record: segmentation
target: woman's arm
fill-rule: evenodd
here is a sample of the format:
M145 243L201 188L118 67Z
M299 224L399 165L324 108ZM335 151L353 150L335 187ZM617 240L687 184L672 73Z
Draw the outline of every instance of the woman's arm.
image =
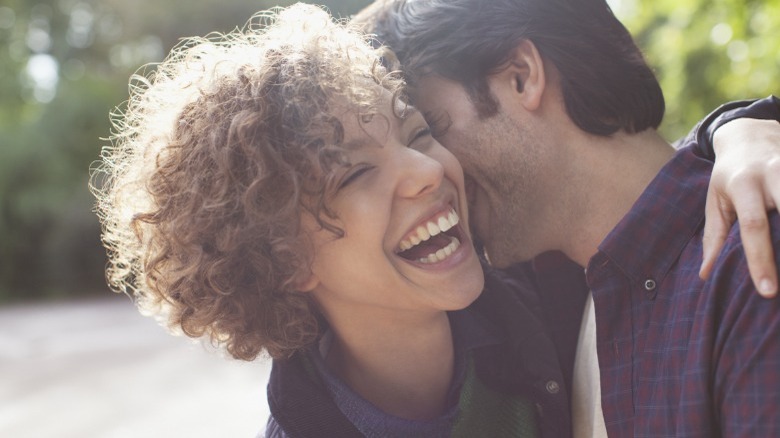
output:
M720 252L727 234L735 220L739 219L740 232L752 279L758 291L765 297L776 296L778 288L778 275L771 243L769 239L769 229L766 212L780 206L780 110L780 101L775 96L755 101L734 102L723 106L708 116L691 134L697 136L705 154L709 152L706 148L710 147L716 156L707 200L703 258L700 274L702 278L707 278Z

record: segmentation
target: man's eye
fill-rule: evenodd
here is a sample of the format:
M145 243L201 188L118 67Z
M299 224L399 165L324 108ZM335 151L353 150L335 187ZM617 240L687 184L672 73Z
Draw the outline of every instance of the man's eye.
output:
M426 112L424 115L425 119L429 126L432 132L432 136L437 140L441 138L448 130L452 123L449 114L445 112Z
M344 177L339 184L338 189L342 189L350 184L367 171L372 168L368 166L364 166L357 169L353 172Z

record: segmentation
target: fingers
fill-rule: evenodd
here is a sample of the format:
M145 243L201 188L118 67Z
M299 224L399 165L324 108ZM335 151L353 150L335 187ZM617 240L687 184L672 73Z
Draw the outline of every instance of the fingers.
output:
M713 146L718 156L713 171L707 199L705 231L703 243L703 259L700 276L706 279L711 273L736 214L739 221L741 238L751 277L758 292L765 297L776 296L778 288L778 264L774 254L767 210L775 210L780 204L780 127L776 120L737 119L727 123L715 131Z
M780 158L775 158L768 161L766 166L767 170L765 177L765 185L768 189L769 193L766 200L767 204L767 209L777 209L780 205Z
M733 199L735 211L739 221L740 233L751 277L759 293L766 298L773 297L777 294L777 268L775 261L766 208L759 181L750 180L740 184L745 186L735 188L734 192L741 194Z
M731 227L736 220L736 216L733 212L733 206L729 205L724 205L725 200L719 196L716 189L711 186L708 191L705 209L705 213L706 217L703 235L703 259L699 274L700 278L706 280L709 276L713 266L725 242L727 236Z
M772 193L767 196L766 202L760 190L761 182L753 178L732 181L734 192L740 196L733 196L734 205L714 188L709 189L705 209L706 217L703 240L703 259L699 274L701 278L706 280L709 276L734 222L739 219L740 233L751 277L759 293L763 296L769 298L776 296L778 291L777 267L775 261L768 220L766 210L775 207L780 199L780 186L767 183Z

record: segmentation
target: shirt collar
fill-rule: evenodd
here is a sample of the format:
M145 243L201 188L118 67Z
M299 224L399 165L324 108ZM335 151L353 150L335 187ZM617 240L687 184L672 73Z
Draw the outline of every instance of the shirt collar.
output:
M677 259L686 245L703 224L707 189L713 163L698 156L694 147L690 144L678 151L656 176L641 195L629 212L607 236L599 246L599 252L589 262L587 272L589 284L593 284L600 272L599 268L610 261L634 282L653 280L660 283Z

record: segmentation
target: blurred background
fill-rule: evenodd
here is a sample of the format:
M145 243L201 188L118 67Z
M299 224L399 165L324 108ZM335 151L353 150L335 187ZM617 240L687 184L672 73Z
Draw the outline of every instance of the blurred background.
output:
M253 12L284 2L274 1L198 0L0 0L0 303L24 300L58 299L105 293L103 272L104 256L99 241L99 226L91 210L93 199L86 189L89 164L98 157L109 131L109 111L127 97L127 78L142 64L161 60L180 37L230 30L243 24ZM634 34L660 77L669 107L662 130L672 139L682 136L702 116L724 101L780 93L780 0L610 0L614 10ZM368 4L370 0L324 0L336 16L347 16Z
M128 299L108 292L104 280L105 255L100 243L100 227L92 211L93 200L87 189L88 170L110 133L109 112L127 98L127 79L140 65L161 60L180 37L234 29L258 10L293 2L237 0L0 0L0 374L0 436L234 436L218 425L236 422L235 436L250 436L261 429L268 409L263 404L268 361L246 364L228 361L182 339L170 337L151 320L138 316ZM612 8L636 37L662 82L668 108L662 131L671 141L681 136L701 117L725 101L780 93L780 0L610 0ZM327 5L335 16L346 17L368 4L371 0L336 0L313 2ZM44 421L53 411L71 409L55 423Z

